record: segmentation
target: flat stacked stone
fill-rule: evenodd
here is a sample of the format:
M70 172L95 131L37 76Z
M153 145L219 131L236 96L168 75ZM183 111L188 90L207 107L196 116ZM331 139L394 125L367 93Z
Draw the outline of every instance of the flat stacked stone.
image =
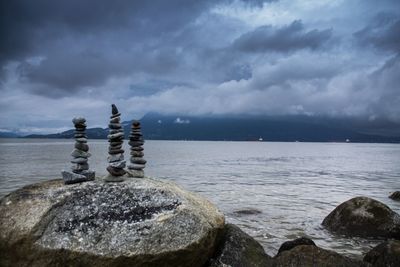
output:
M77 117L72 120L75 128L74 136L75 140L74 150L71 153L72 158L71 162L73 165L70 171L62 170L62 176L65 184L70 184L94 180L95 178L95 172L89 169L88 158L92 155L88 152L90 147L87 145L86 124L86 119L81 117Z
M124 132L122 126L120 122L120 118L121 112L120 114L116 106L112 103L112 114L110 118L109 129L109 133L108 137L109 147L108 153L109 153L108 159L109 165L107 168L109 175L105 177L105 181L110 182L119 182L124 180L123 177L126 173L124 169L126 165L126 161L124 161L124 154L123 156L124 151L122 148L124 136Z
M129 177L142 178L144 177L144 173L143 169L145 168L146 160L142 157L144 156L143 149L144 140L141 131L140 121L133 121L131 128L131 132L129 136L129 144L131 148L130 155L131 155L130 159L130 163L128 166L128 170L127 172Z

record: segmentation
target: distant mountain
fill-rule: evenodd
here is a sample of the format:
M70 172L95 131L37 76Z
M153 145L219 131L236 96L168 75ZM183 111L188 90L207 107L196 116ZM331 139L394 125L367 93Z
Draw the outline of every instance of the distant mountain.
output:
M19 135L13 132L0 132L0 138L17 138Z
M362 132L359 128L351 126L351 123L341 123L337 122L333 123L330 119L314 118L302 116L256 117L199 117L177 116L168 116L152 113L146 115L141 119L142 129L145 139L168 140L221 140L244 141L253 141L257 140L261 137L264 141L289 141L312 142L344 142L348 140L351 142L369 142L400 143L400 136L388 136L376 134L370 134ZM88 128L87 133L88 137L94 139L105 139L108 133L108 129L96 128ZM69 130L61 133L46 135L31 135L25 137L29 138L73 138L73 130ZM121 124L123 124L126 136L129 134L131 121L126 121Z

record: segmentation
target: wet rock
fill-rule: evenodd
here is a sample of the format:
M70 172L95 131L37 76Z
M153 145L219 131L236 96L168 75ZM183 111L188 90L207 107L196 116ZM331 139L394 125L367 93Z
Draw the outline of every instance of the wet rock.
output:
M287 251L292 249L297 246L304 245L309 245L316 246L314 242L310 239L305 237L303 237L293 240L284 242L280 247L278 251L278 255L284 251Z
M396 240L389 240L375 247L370 251L366 254L363 260L368 263L373 267L385 267L390 266L394 267L396 266L400 266L400 241Z
M367 197L356 197L341 204L336 208L324 219L322 224L331 231L350 236L394 238L399 239L400 237L400 216L383 203Z
M216 253L210 261L209 267L223 267L227 266L254 267L264 267L273 266L272 258L265 253L263 247L255 240L236 226L231 224L226 224L223 235L221 237L220 243Z
M390 198L394 200L400 201L400 191L396 191L392 193L389 197Z
M87 181L87 177L85 175L71 172L66 171L62 171L62 176L65 184L69 184L78 183L82 182Z
M321 267L357 267L366 266L363 262L353 259L346 257L335 252L323 249L316 246L310 245L300 245L288 250L284 251L276 256L274 259L274 266L279 267L306 267L310 266Z
M170 182L163 182L149 178L147 179L130 179L120 183L107 183L95 181L64 186L62 180L54 180L28 186L14 192L0 200L0 266L31 266L35 267L58 266L188 266L192 267L203 266L214 253L217 239L224 227L224 217L209 201L182 189Z

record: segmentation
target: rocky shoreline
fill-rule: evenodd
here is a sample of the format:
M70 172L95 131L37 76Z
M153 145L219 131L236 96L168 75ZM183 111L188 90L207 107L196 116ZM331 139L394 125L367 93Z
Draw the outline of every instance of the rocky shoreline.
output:
M173 183L147 178L131 179L118 183L109 183L99 180L69 185L64 185L62 180L54 180L31 185L15 191L0 200L0 266L192 266L224 267L229 266L251 267L267 266L400 266L400 217L387 206L375 200L364 197L356 197L341 204L328 215L322 223L324 227L334 234L349 236L382 238L382 243L364 255L363 260L358 260L318 247L318 243L306 238L291 240L282 244L276 256L267 255L261 245L237 226L225 223L224 217L212 203L197 195L186 191Z

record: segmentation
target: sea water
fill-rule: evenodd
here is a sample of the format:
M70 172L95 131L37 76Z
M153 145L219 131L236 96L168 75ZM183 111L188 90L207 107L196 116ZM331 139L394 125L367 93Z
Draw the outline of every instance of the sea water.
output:
M285 241L304 236L311 238L321 247L354 257L359 257L381 241L371 239L349 238L332 234L321 226L323 219L339 204L355 196L367 196L385 203L396 212L400 212L400 203L387 198L391 191L400 190L400 144L313 143L249 142L163 141L148 140L144 146L145 158L148 162L145 171L147 176L174 181L186 189L193 191L211 200L225 215L228 222L236 224L262 244L269 255L274 256L281 244ZM27 184L61 177L60 170L70 168L70 153L73 148L73 140L40 139L0 139L0 197ZM108 141L104 140L89 140L90 152L92 156L89 161L90 167L95 170L98 176L106 174ZM129 149L125 141L126 160L129 155Z

